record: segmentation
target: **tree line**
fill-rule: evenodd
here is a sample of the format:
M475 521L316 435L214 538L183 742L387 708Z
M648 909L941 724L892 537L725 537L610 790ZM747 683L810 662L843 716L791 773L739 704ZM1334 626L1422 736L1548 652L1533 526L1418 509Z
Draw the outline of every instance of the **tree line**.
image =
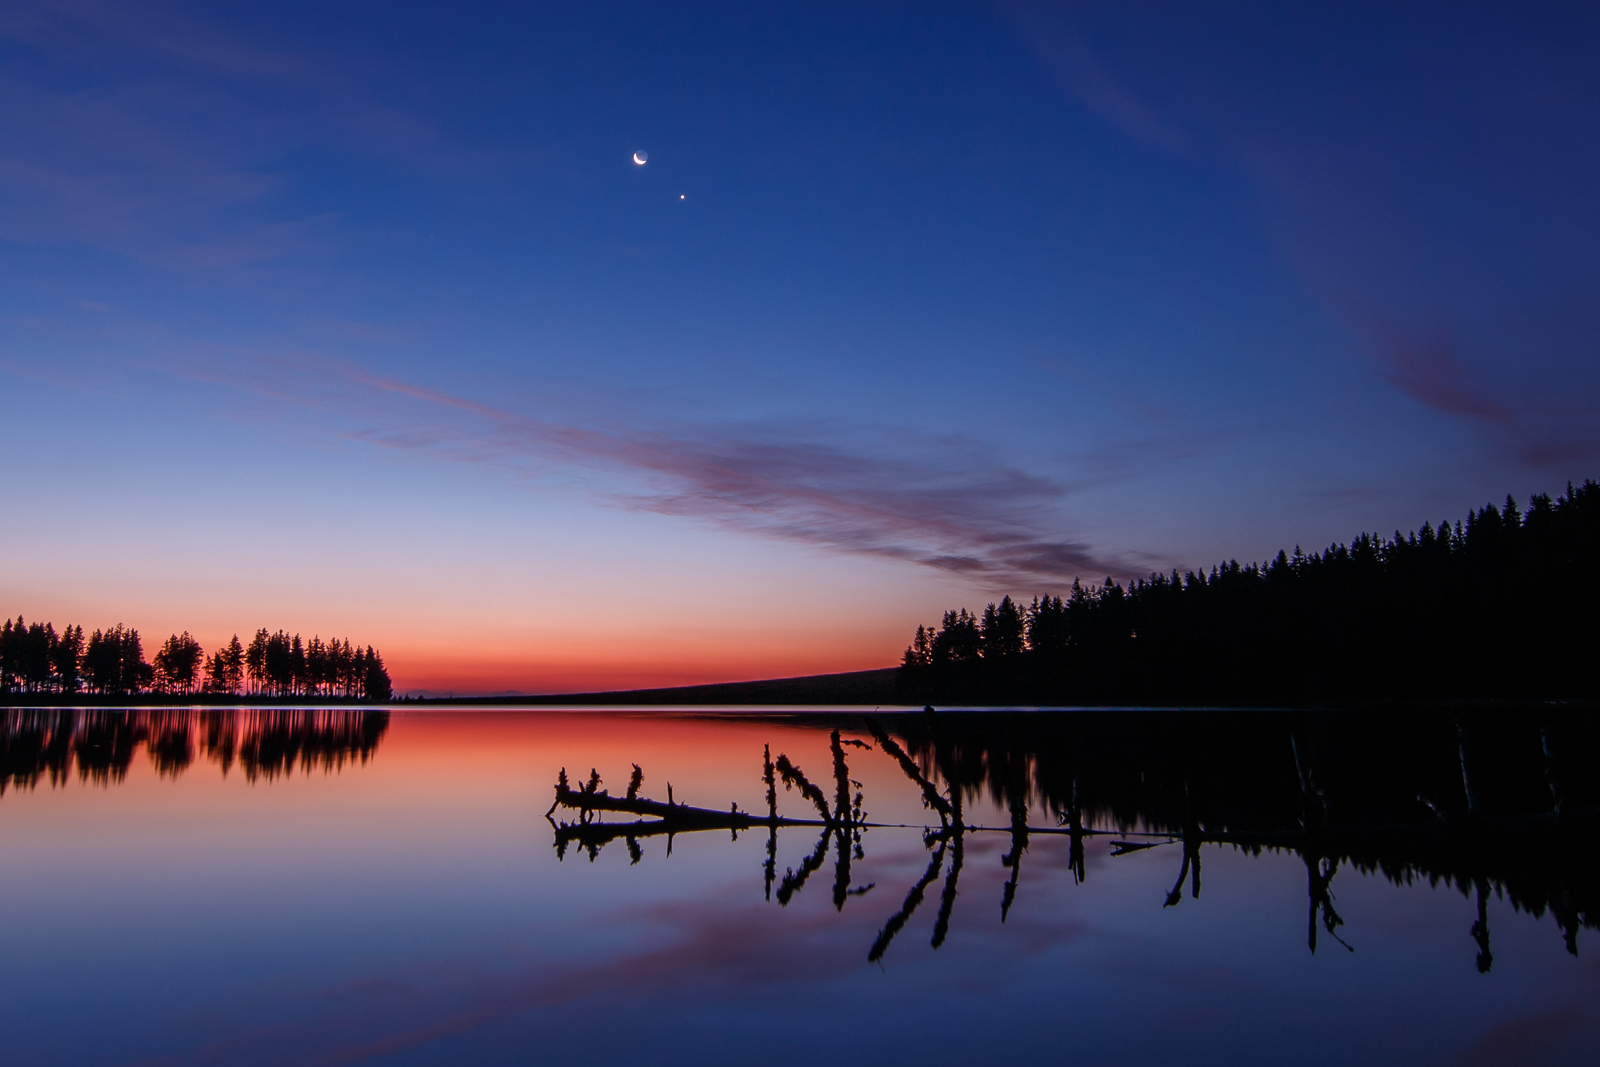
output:
M1067 596L1042 595L1023 605L1007 596L978 615L964 608L945 613L939 626L919 626L903 658L896 684L903 699L924 702L1063 704L1306 704L1389 699L1600 698L1600 485L1591 480L1558 496L1535 495L1523 511L1513 498L1408 534L1364 535L1318 552L1280 552L1267 564L1226 561L1206 571L1159 573L1129 583L1073 584Z
M21 615L0 625L0 693L87 693L118 696L146 693L181 696L199 693L231 696L338 697L386 701L392 697L392 684L381 655L370 644L363 649L344 639L302 641L301 636L259 629L247 647L237 636L208 656L188 631L170 636L147 663L138 630L120 625L85 636L82 626L69 625L57 632L52 623L27 623Z

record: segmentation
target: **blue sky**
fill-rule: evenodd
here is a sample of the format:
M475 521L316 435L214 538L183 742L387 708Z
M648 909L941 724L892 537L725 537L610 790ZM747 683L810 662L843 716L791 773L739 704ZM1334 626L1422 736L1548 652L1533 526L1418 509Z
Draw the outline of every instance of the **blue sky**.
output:
M31 617L193 631L208 643L261 624L385 641L402 684L542 688L790 673L891 663L909 630L948 606L1063 587L1073 578L1201 565L1461 515L1468 507L1594 475L1600 446L1599 18L1589 6L1136 4L670 5L153 4L10 2L0 13L0 406L7 430L0 600Z

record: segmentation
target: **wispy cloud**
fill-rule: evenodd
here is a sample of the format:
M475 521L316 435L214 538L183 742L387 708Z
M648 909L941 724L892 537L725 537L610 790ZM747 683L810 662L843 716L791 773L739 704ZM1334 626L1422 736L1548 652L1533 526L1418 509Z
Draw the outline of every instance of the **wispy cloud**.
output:
M463 463L496 465L533 479L574 478L613 506L690 518L737 530L852 554L897 559L982 579L991 584L1059 583L1077 576L1123 575L1142 568L1141 562L1059 533L1068 523L1064 506L1072 492L1098 481L1092 459L1084 478L1074 482L1022 469L998 459L990 448L966 437L944 437L857 450L826 442L816 429L748 424L674 425L641 418L580 419L539 416L371 372L353 364L310 358L233 355L228 359L174 365L186 377L220 383L316 413L344 439Z
M1375 347L1387 381L1429 409L1479 422L1500 437L1517 460L1534 468L1592 461L1600 452L1600 404L1586 375L1569 375L1559 401L1548 387L1529 386L1530 369L1525 362L1496 352L1488 359L1468 364L1447 332L1439 331L1419 335L1388 328L1379 337Z
M1576 52L1550 50L1551 32L1579 41L1593 28L1554 20L1506 42L1494 65L1483 65L1464 41L1504 38L1507 16L1486 9L1445 33L1403 15L1386 25L1387 40L1408 42L1381 54L1347 46L1353 29L1370 33L1372 18L1333 8L1305 20L1294 33L1260 33L1260 26L1215 19L1155 23L1135 9L1120 17L1022 0L1002 0L1043 69L1079 104L1130 138L1196 165L1256 196L1269 234L1307 294L1361 341L1378 375L1424 407L1472 425L1491 450L1512 463L1576 475L1600 457L1600 315L1600 275L1590 254L1600 223L1591 189L1600 91Z
M383 90L364 84L350 56L343 63L303 46L293 53L257 45L162 6L20 0L0 8L0 40L16 54L0 73L0 93L11 105L0 111L0 208L0 237L29 244L89 246L177 272L241 268L327 252L337 217L328 211L308 212L295 201L296 157L314 150L382 157L416 171L462 170L466 165L430 123L383 99Z
M1579 1004L1567 1004L1510 1018L1495 1025L1475 1040L1449 1062L1465 1065L1486 1065L1519 1062L1580 1062L1587 1058L1581 1051L1583 1047L1593 1048L1600 1037L1600 1022L1579 1000ZM1580 979L1580 986L1594 983L1591 974L1586 982Z
M1024 37L1043 67L1085 108L1121 132L1146 145L1174 155L1186 155L1191 149L1189 136L1142 99L1095 55L1073 28L1062 6L1010 1L1003 5L1020 27Z
M1419 337L1391 333L1381 348L1387 379L1414 399L1432 409L1497 424L1507 424L1511 419L1511 411L1502 403L1475 390L1448 337L1440 333Z

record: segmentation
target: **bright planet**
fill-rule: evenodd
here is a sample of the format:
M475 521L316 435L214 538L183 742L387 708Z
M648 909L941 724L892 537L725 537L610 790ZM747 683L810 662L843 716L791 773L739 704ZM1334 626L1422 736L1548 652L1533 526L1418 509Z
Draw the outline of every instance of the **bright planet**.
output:
M632 154L632 159L635 164L641 166L645 165L648 161L648 154L643 151L637 151Z

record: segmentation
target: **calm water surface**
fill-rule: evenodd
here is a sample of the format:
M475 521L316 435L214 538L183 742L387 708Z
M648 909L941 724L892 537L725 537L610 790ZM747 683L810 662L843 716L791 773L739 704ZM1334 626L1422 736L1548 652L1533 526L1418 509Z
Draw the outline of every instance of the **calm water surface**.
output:
M1572 712L1325 714L1120 713L879 715L880 738L861 715L318 711L11 711L0 711L0 901L0 1058L6 1063L1032 1063L1592 1063L1600 1061L1600 865L1595 726ZM625 796L635 763L644 775L636 796L709 810L665 827L624 812L551 807L563 768L576 792L596 770L610 799ZM775 772L778 815L805 824L770 828L764 753L813 782L831 820ZM838 817L833 730L839 730L848 816ZM927 782L948 813L926 805L915 774Z

